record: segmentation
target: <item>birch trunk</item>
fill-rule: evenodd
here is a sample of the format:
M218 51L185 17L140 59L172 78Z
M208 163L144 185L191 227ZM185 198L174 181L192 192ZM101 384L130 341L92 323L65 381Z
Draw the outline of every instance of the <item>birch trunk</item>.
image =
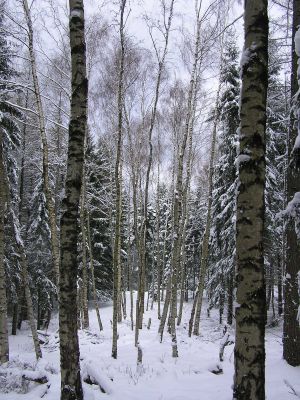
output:
M266 308L263 242L265 205L264 200L265 176L265 142L266 104L268 76L268 0L254 0L245 4L244 18L245 32L245 38L244 51L245 61L242 67L242 80L240 118L238 169L239 183L237 201L236 241L237 275L237 302L236 313L235 370L233 398L237 400L265 400L265 346L264 342L265 334Z
M87 227L88 247L89 251L90 267L92 283L92 288L94 305L97 317L100 333L103 329L103 327L100 315L100 313L98 305L96 288L95 281L94 266L93 259L92 244L91 240L90 223L90 215L88 211L87 213Z
M79 348L77 329L77 307L76 303L77 289L77 277L78 267L77 263L78 221L84 159L84 149L87 120L87 108L88 82L86 74L86 51L84 29L84 13L83 0L69 0L70 14L69 20L72 74L71 117L69 127L69 139L65 197L63 203L64 212L61 221L61 263L59 284L60 284L59 322L60 344L61 384L61 400L83 400L83 394L80 373Z
M167 22L165 25L164 38L164 48L160 59L158 55L158 71L155 90L154 103L152 110L148 135L149 155L145 181L144 204L144 214L140 237L141 241L140 250L140 259L141 279L139 291L139 309L140 317L139 315L140 329L142 326L142 322L144 310L145 279L146 263L146 238L148 223L148 205L149 185L149 181L153 158L153 151L152 136L156 120L157 108L160 92L161 80L167 52L169 40L169 35L173 16L174 0L171 0Z
M197 68L199 60L200 40L200 26L201 28L200 16L201 4L197 11L197 25L196 40L195 44L193 65L192 69L188 95L187 112L184 133L178 156L177 175L173 206L173 236L172 267L171 303L170 310L170 325L172 341L172 357L178 357L175 317L176 318L177 313L177 276L180 263L180 259L182 239L181 238L183 232L180 223L182 219L183 194L184 190L183 183L184 158L188 141L192 142L192 135L194 114L194 104L196 87L197 73ZM182 221L182 226L185 224Z
M60 254L56 218L55 205L51 188L49 174L49 151L46 133L45 120L37 71L36 60L34 49L34 40L33 29L30 11L27 0L22 0L28 31L28 44L32 75L34 88L34 92L36 100L38 117L40 134L41 136L43 159L42 157L43 173L42 171L47 210L49 217L49 221L51 236L51 247L53 262L53 278L58 286L59 272Z
M117 153L115 167L116 202L116 214L115 233L113 257L113 328L112 351L112 357L116 359L117 357L117 338L118 334L117 330L118 316L120 317L120 296L121 292L120 288L121 266L121 228L122 206L122 194L121 169L123 120L123 86L124 66L125 48L124 25L124 13L126 5L126 0L121 0L120 5L120 21L119 28L121 52L119 70L118 95L118 126L117 149Z
M195 335L199 335L199 329L201 312L205 279L206 274L207 270L209 250L209 242L211 223L212 199L213 184L214 162L215 157L216 143L217 127L219 118L218 109L221 85L220 82L220 76L219 81L216 98L215 111L212 135L211 149L209 165L209 179L208 198L208 202L206 223L205 230L202 243L202 248L200 265L199 274L199 278L197 290L198 294L195 298L196 304L195 317L193 333ZM222 67L222 50L221 54L220 71Z
M42 354L39 342L37 331L36 323L35 323L33 307L32 299L29 284L28 274L27 261L24 248L22 244L18 242L18 248L20 255L21 271L24 288L26 301L28 318L30 326L33 339L35 352L36 356L36 359L42 358Z

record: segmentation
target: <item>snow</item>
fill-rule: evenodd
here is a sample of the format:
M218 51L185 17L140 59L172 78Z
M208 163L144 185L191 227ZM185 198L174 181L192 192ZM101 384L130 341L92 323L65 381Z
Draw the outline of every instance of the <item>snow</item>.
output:
M295 51L298 57L299 57L298 62L298 68L297 72L298 78L298 82L300 82L299 80L300 78L300 25L295 33L294 41L295 47ZM296 138L293 150L298 149L300 148L300 130L298 125L298 134ZM298 111L298 119L299 117L299 109ZM299 95L299 91L298 94L296 95Z
M240 164L247 162L252 159L251 158L249 155L243 154L241 154L236 158L235 163L237 167L238 168Z
M76 17L83 18L83 11L81 10L72 10L70 14L70 16L71 18Z
M140 333L139 341L143 351L143 363L137 366L137 349L134 345L134 337L129 318L119 324L118 356L116 360L111 358L112 329L110 321L112 317L112 303L100 307L104 330L99 332L95 310L90 310L90 330L79 331L81 369L83 381L89 379L90 384L83 382L84 400L99 400L103 399L120 400L197 400L201 398L205 400L231 400L234 367L233 344L225 347L223 362L219 362L219 349L224 340L223 326L218 324L218 312L212 309L209 319L206 314L206 301L204 301L200 336L189 338L187 331L188 323L192 302L184 305L183 323L177 331L179 359L172 358L171 337L166 331L161 344L157 333L158 325L156 302L153 310L146 311L143 329ZM15 389L4 394L4 385L1 385L0 400L37 400L41 397L45 400L56 400L60 398L60 392L58 320L56 315L51 322L48 332L48 342L42 346L43 358L36 364L29 327L25 324L18 336L10 336L11 360L7 367L14 371L15 376L25 373L36 377L47 376L48 384L30 383L26 389L27 393L18 393ZM282 358L281 327L267 328L266 337L266 351L267 355L266 374L266 384L267 398L274 400L291 400L295 398L291 388L298 392L300 391L300 368L290 367ZM150 331L145 327L149 318L153 319ZM216 375L210 371L222 368L224 373ZM234 339L234 332L229 328L230 337ZM129 307L130 301L128 294L126 307Z
M298 57L300 57L300 27L298 27L297 32L296 30L294 40L295 44L295 51Z

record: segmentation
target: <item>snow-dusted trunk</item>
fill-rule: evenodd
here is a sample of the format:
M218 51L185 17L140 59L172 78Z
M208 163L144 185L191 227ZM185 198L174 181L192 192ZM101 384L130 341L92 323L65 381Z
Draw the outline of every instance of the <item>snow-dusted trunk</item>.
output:
M39 342L37 331L37 327L35 322L34 315L32 299L29 284L28 272L27 261L24 248L22 243L18 243L18 248L20 255L21 270L22 278L25 294L26 303L27 309L27 314L30 326L33 339L35 352L36 356L36 359L42 358L42 354Z
M237 288L236 326L234 387L233 398L237 400L265 400L265 346L264 342L265 334L266 308L263 245L265 204L264 200L265 178L265 145L266 105L268 78L268 0L245 1L244 19L245 27L245 42L241 68L242 76L239 141L238 172L239 183L238 187L236 228Z
M300 257L300 232L297 238L296 223L299 227L299 199L294 216L289 216L286 231L286 272L284 284L284 320L283 343L283 357L292 366L300 366L300 317L299 312L300 308L299 293L300 267L299 263ZM298 63L300 58L300 5L299 1L293 0L293 30L291 88L292 107L288 140L287 196L287 202L290 202L298 196L300 198L300 129L299 90L300 74Z
M199 278L197 290L198 294L194 300L196 302L195 313L195 317L193 333L195 335L199 335L200 318L201 314L205 279L206 274L207 270L209 251L209 241L211 225L212 213L212 198L213 184L214 164L216 147L217 125L218 127L219 115L218 109L221 86L221 77L219 77L219 82L217 91L214 117L212 135L211 149L210 154L208 184L209 182L208 193L208 201L206 222L204 236L203 235L201 258L199 272ZM221 55L220 72L222 68L222 59L223 55L221 50ZM191 318L191 323L193 321Z
M124 23L124 15L126 4L126 0L121 0L120 5L120 19L119 28L121 52L119 63L118 99L118 112L117 151L115 166L116 204L115 203L116 212L115 233L113 255L113 328L112 351L112 357L116 359L117 357L117 338L118 334L117 331L118 315L120 318L120 312L121 278L121 229L122 207L122 178L121 169L122 165L121 161L122 157L123 117L123 108L124 98L123 87L125 48Z
M160 251L160 227L161 223L160 218L160 195L159 191L160 181L160 161L158 161L157 176L158 174L157 183L157 190L156 197L157 195L156 204L156 253L157 275L157 297L158 319L162 318L161 317L161 298L160 300L161 292L162 270ZM154 281L153 283L153 288L154 286Z
M46 204L49 217L49 222L51 234L51 247L53 262L53 278L57 285L58 283L59 275L60 253L58 236L56 218L55 204L54 201L50 183L49 162L49 153L47 137L46 133L45 120L37 71L36 59L34 49L34 38L33 29L30 11L27 0L22 0L28 31L27 29L28 37L28 44L32 76L33 80L34 92L36 100L38 119L40 135L41 135L42 149L42 167L43 165L42 175L46 200Z
M169 275L167 283L165 300L163 310L161 317L158 333L159 333L161 337L161 341L162 341L164 329L166 322L171 299L171 278Z
M122 295L122 284L123 280L122 277L124 270L121 260L121 236L122 214L122 164L123 166L122 159L122 154L119 161L119 174L118 181L119 179L120 190L118 191L117 192L120 197L119 210L117 213L117 216L119 220L117 225L119 234L118 243L118 254L116 255L118 259L117 264L118 262L118 269L117 290L118 294L117 315L117 319L118 323L122 322L122 308L123 304ZM123 139L121 139L121 155L122 153L122 143Z
M185 190L183 184L184 159L188 140L192 145L192 136L194 116L195 106L195 95L197 79L197 70L199 59L201 22L200 17L200 6L197 13L197 28L193 64L190 81L187 103L187 113L185 123L185 128L179 151L177 162L177 173L176 180L173 203L173 240L172 259L171 292L170 315L170 326L172 341L172 357L178 357L175 317L177 316L177 292L178 270L180 265L181 247L184 222L182 217L184 194ZM187 170L189 173L189 165Z
M88 246L89 252L90 268L92 284L92 288L94 305L97 317L99 328L101 332L103 329L102 321L101 320L99 308L97 299L97 295L95 281L94 266L93 259L92 244L91 240L90 221L90 215L88 210L87 215L87 230Z
M277 299L278 307L278 314L279 316L282 315L283 311L283 302L282 291L283 287L282 282L282 267L280 255L278 253L277 260L277 283L278 301Z
M83 167L83 171L82 186L81 194L80 217L80 221L82 237L82 299L83 317L82 324L84 329L90 328L89 327L88 301L88 280L87 261L87 257L86 246L87 242L86 237L86 226L85 222L86 216L86 205L85 207L86 200L86 196L85 173L85 167Z
M168 49L169 37L173 16L174 0L170 0L169 12L168 19L165 19L164 30L164 46L161 58L158 55L158 68L155 91L154 102L151 114L150 125L148 134L149 154L145 181L144 202L144 212L140 238L140 261L141 277L139 291L139 309L140 317L139 315L140 329L142 326L142 322L144 310L145 277L146 273L146 241L148 222L148 205L149 189L150 173L152 168L153 156L153 151L152 136L156 120L157 108L159 99L162 76ZM163 16L166 18L166 15Z
M9 357L8 329L7 322L7 308L6 285L6 279L4 261L4 217L7 204L7 195L8 197L5 175L6 177L3 156L3 146L2 131L0 128L0 364L8 361Z
M77 289L77 274L78 270L77 255L79 209L84 159L84 149L87 120L87 106L88 84L86 73L86 51L84 29L84 13L83 0L69 0L70 12L69 20L72 75L71 116L69 126L69 139L65 197L63 201L63 213L61 221L61 259L59 283L60 287L59 322L60 344L61 384L61 400L83 400L83 394L80 374L79 347L77 328L77 307L76 303Z
M185 247L186 236L189 211L189 204L188 204L190 189L190 185L192 170L193 146L193 134L195 118L197 101L197 91L199 80L199 74L196 70L195 73L196 74L194 87L193 100L191 106L191 118L190 123L188 127L188 134L189 144L188 149L187 170L187 174L186 178L183 192L182 205L182 217L179 237L180 241L179 245L181 253L180 261L181 267L180 294L180 300L177 323L178 327L180 325L182 317L184 296L186 276L186 272L185 257L186 256ZM199 54L195 55L199 58ZM196 53L198 53L197 48L196 49Z

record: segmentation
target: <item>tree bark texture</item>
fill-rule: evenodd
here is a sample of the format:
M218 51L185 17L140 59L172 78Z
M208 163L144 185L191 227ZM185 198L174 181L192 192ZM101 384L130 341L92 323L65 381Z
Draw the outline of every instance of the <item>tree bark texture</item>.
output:
M86 73L86 51L84 29L84 13L83 0L69 0L70 14L69 22L71 55L72 75L71 118L69 125L69 133L68 154L65 196L63 200L63 213L61 221L61 251L59 311L60 352L61 370L61 400L83 400L83 394L80 374L79 347L77 329L77 275L78 269L77 260L78 252L77 248L79 228L78 226L80 198L84 159L84 149L87 120L87 106L88 84Z
M4 164L3 155L2 133L0 127L0 364L7 362L9 359L8 327L7 324L7 307L6 284L6 278L4 262L4 217L7 205L7 195L8 197L5 175L6 177Z
M123 86L124 68L125 48L124 25L124 15L126 4L126 0L121 0L120 5L120 21L119 28L121 52L119 69L118 92L118 125L117 148L117 152L115 166L116 203L116 212L115 233L113 255L113 328L112 351L112 357L116 359L117 357L117 338L118 334L117 331L118 315L120 315L120 307L121 265L121 230L122 208L122 178L121 169L122 165L121 161L122 155L123 111Z
M287 223L286 232L286 273L284 283L284 317L283 340L283 358L292 366L300 366L300 323L297 319L298 307L300 306L298 280L300 280L300 239L297 235L295 228L295 223L294 219L290 217ZM291 91L292 107L288 143L288 150L287 187L287 202L291 201L296 193L300 191L300 148L293 149L299 128L299 96L298 91L300 76L297 75L298 65L299 59L296 53L294 40L297 29L300 24L300 6L299 1L295 0L293 2L292 64L291 85Z
M236 282L237 286L236 328L234 389L233 398L237 400L265 400L265 340L266 303L263 248L264 216L265 207L264 200L265 176L265 145L266 103L268 79L268 25L267 0L247 0L245 4L244 20L245 28L245 40L242 67L242 79L239 140L238 173L239 180L237 202L236 240L237 270Z

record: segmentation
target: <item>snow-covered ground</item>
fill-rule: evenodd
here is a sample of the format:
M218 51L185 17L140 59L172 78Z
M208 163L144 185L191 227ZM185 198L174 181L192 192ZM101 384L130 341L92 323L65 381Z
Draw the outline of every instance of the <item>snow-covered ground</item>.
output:
M153 304L155 309L145 312L144 327L140 334L140 343L143 350L143 363L137 367L137 350L134 345L134 334L131 330L130 318L119 324L118 360L111 359L112 326L111 328L112 304L101 308L101 313L104 329L100 334L98 327L95 310L90 309L90 330L79 332L82 376L91 376L97 380L106 393L102 393L98 385L83 383L85 400L99 400L103 399L120 400L232 400L233 364L233 345L226 346L224 362L219 362L219 347L223 334L223 327L218 324L217 313L213 311L210 317L206 317L206 307L204 303L200 337L188 338L187 329L191 304L185 304L182 325L177 329L179 358L174 360L171 355L170 335L166 332L161 344L158 335L157 304ZM43 359L36 365L29 328L24 324L17 336L10 336L10 361L7 366L8 370L4 371L6 366L0 367L0 400L36 400L42 398L46 400L56 400L60 397L59 346L57 329L58 323L57 315L51 322L48 332L50 341L42 347ZM266 378L267 400L290 400L300 397L300 367L295 368L288 366L282 357L281 327L267 329L266 342L267 357ZM28 376L47 376L48 384L29 383L26 394L15 392L20 390L20 383L24 374ZM223 373L217 375L211 372L219 365L223 369ZM146 327L150 316L152 320L150 331ZM2 374L8 371L10 375L9 379ZM130 304L127 300L127 310Z

